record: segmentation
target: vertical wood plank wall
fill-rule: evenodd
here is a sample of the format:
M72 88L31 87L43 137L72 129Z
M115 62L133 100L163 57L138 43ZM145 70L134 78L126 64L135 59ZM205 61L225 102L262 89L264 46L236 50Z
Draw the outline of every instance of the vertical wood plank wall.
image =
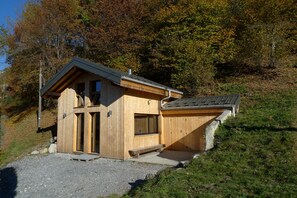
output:
M58 100L58 127L57 144L59 152L72 152L76 151L76 137L77 119L75 114L80 113L85 113L84 140L84 153L91 153L91 113L96 112L100 112L100 155L104 157L123 159L124 157L124 145L123 138L124 140L123 125L123 93L124 89L113 84L109 81L89 73L84 73L68 88L64 90ZM102 84L101 95L100 102L102 103L98 106L90 106L91 103L88 97L90 89L89 82L94 80L100 80ZM86 94L85 101L86 105L82 108L76 108L76 94L75 90L76 84L81 82L85 82L85 90ZM64 112L67 116L63 118ZM108 112L110 112L111 116L108 116Z
M128 151L132 149L135 149L143 147L152 146L159 144L160 140L160 134L136 135L134 133L134 113L145 114L149 114L160 115L160 97L155 95L141 92L128 89L126 88L124 98L124 116L123 114L124 122L124 152L125 150L124 157L125 159L130 158ZM159 125L161 124L159 119Z
M205 150L205 130L206 126L220 114L219 112L205 113L194 110L192 110L197 112L190 115L188 110L184 114L183 111L176 112L169 115L164 112L163 117L163 134L162 138L167 149L172 150L191 151L189 150L201 151Z
M73 112L74 104L74 100L71 100L67 99L70 98L75 97L75 93L73 89L67 88L61 94L61 95L58 100L58 109L57 128L58 132L57 133L57 151L60 152L71 152L73 151L73 147L74 135L73 137L74 125L73 126L74 116Z
M84 153L91 153L91 113L100 112L100 156L121 159L130 159L129 150L143 147L152 146L162 143L165 144L167 149L178 150L205 150L205 139L204 135L205 127L214 119L224 111L220 109L188 110L164 110L160 111L160 102L162 96L157 95L120 87L113 84L109 81L92 74L85 72L67 88L61 94L58 100L58 123L57 146L58 152L72 152L76 151L76 147L77 113L84 113ZM159 134L135 135L134 122L134 114L148 114L159 115L158 126L159 130ZM91 103L88 97L90 92L89 83L94 80L100 80L102 84L100 105L96 106L90 106ZM78 109L76 106L77 101L75 88L77 83L85 83L86 95L85 100L86 106Z

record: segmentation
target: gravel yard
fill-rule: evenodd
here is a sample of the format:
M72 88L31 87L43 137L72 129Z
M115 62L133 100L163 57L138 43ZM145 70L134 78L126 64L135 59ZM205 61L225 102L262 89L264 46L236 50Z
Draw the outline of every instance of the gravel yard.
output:
M58 154L27 156L20 160L11 163L0 170L0 198L11 197L26 197L30 198L39 197L90 197L107 196L113 194L123 194L136 185L142 182L145 178L147 174L156 174L158 171L168 167L163 165L157 165L127 161L114 160L101 158L96 160L87 162L81 161L70 161L70 154Z

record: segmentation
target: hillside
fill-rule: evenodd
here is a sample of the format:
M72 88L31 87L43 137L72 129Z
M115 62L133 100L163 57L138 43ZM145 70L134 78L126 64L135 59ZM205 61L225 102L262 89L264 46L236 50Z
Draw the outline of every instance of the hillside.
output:
M222 80L218 84L217 89L212 91L220 94L227 93L241 93L242 99L240 112L236 118L231 119L218 129L216 137L216 147L212 150L203 154L197 159L193 160L187 168L183 169L168 169L162 172L155 178L147 181L144 185L129 192L126 196L133 197L237 197L241 196L246 197L254 196L263 197L291 197L297 195L297 98L297 68L280 68L273 71L271 76L263 78L263 76L257 75L248 75L244 77L234 77Z
M1 131L3 134L1 140L0 166L1 166L9 162L29 153L36 147L46 146L49 142L51 135L51 130L44 131L43 133L37 133L36 110L35 108L30 108L20 113L10 116L2 115L1 119ZM56 116L56 112L47 110L42 112L42 128L50 127L54 124Z
M138 197L188 197L199 196L204 197L261 196L294 196L297 192L297 90L297 69L292 67L288 68L283 67L265 72L266 75L252 74L241 76L231 76L218 79L215 86L204 87L200 91L200 95L218 95L236 93L241 93L241 105L240 112L236 118L231 119L217 131L216 142L216 147L195 160L186 169L168 169L162 172L155 178L147 181L144 185L132 190L125 196ZM42 133L36 133L36 109L32 108L6 117L2 124L4 132L0 161L1 165L27 154L34 148L47 144L51 135L49 131ZM55 121L56 111L43 111L42 124L43 128L51 127Z
M247 0L243 1L215 0L210 1L204 0L155 1L149 0L138 1L132 0L114 0L112 5L109 0L92 1L68 0L41 0L27 2L21 14L11 28L11 32L0 25L0 51L5 51L11 65L5 72L5 82L14 93L14 97L19 99L27 106L33 103L37 103L38 78L40 67L46 82L50 78L74 57L79 57L117 69L125 72L131 69L133 73L168 86L179 89L188 95L195 95L203 88L215 83L218 67L224 70L233 65L241 66L246 70L261 72L267 67L274 68L284 65L289 66L296 66L296 4L294 0ZM265 74L268 79L272 76Z

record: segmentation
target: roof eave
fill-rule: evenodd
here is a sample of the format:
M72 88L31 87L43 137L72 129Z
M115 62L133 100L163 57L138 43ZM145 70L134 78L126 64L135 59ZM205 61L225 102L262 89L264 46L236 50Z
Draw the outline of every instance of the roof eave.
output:
M164 90L165 91L170 91L178 94L183 95L183 92L177 90L169 87L163 86L160 85L160 86L145 82L131 78L124 76L121 77L123 78L121 79L130 81L145 85L160 89Z
M72 66L71 66L74 60L73 59L65 66L49 80L40 90L40 93L43 98L46 94L46 92L48 92L52 86L68 72L71 70Z
M123 81L129 81L135 83L153 88L161 95L168 95L170 91L174 93L173 96L175 98L180 98L183 94L183 92L171 88L166 86L158 85L158 83L152 83L146 82L125 76L125 74L121 72L116 71L103 65L86 60L78 58L73 58L73 59L48 81L45 86L40 89L41 97L52 97L52 94L47 93L54 93L55 97L60 93L59 89L54 86L62 80L66 80L62 78L65 77L73 69L77 69L92 73L106 79L111 81L113 83L121 86ZM162 92L158 90L162 90ZM153 91L150 92L153 93Z
M164 107L163 106L162 111L169 111L173 110L171 111L178 110L184 110L201 109L231 109L235 107L237 105L210 105L208 106L196 106L180 107Z
M67 74L72 68L76 67L80 69L84 70L88 72L93 73L109 80L116 84L120 84L121 80L121 76L113 72L108 72L95 65L97 64L88 61L77 58L74 58L65 66L47 82L45 86L41 88L40 92L42 97L45 97L47 92L60 80L61 80L63 76Z

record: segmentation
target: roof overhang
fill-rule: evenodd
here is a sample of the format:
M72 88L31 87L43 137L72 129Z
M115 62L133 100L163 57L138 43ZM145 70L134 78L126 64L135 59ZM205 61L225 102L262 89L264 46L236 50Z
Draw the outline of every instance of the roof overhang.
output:
M150 85L147 83L143 82L143 83L135 81L137 80L127 78L123 78L121 82L120 86L127 88L150 93L157 94L155 95L169 96L169 91L171 91L171 93L170 93L172 98L181 98L183 94L183 93L172 89L167 87L162 87L154 85Z
M163 106L162 111L163 112L167 112L164 114L173 114L169 112L183 112L187 111L190 112L194 112L198 111L203 112L204 110L207 112L216 111L227 110L231 110L234 114L238 111L240 100L240 96L239 94L235 94L233 95L218 96L214 96L195 98L186 98L180 99L170 102L169 102Z
M70 62L61 69L53 78L49 80L46 84L40 91L42 97L47 97L58 98L63 90L64 90L82 74L82 73L87 72L97 75L110 81L113 83L122 87L136 90L155 94L165 96L169 96L169 89L171 92L171 98L182 98L183 93L177 90L154 82L134 75L129 75L125 73L106 67L100 64L96 64L92 62L78 58L73 58Z

